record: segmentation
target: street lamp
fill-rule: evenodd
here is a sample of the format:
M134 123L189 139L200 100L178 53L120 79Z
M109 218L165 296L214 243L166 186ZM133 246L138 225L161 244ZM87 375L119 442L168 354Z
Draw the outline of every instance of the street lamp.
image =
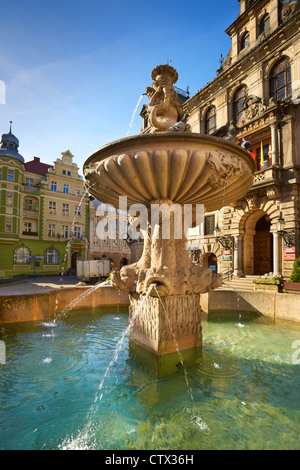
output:
M283 238L289 248L295 245L295 230L284 230L285 225L285 221L282 215L282 212L280 212L279 217L277 223L277 227L278 235L282 238Z
M221 232L221 231L217 224L214 231L214 235L216 240L216 242L218 242L222 245L225 250L230 250L232 247L232 238L230 235L224 236L220 236Z

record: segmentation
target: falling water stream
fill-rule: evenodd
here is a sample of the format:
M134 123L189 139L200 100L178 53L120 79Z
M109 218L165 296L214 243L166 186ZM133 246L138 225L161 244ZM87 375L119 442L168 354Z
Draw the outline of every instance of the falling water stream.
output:
M103 397L103 386L108 377L109 376L114 365L117 362L119 354L123 345L124 340L130 331L134 323L136 318L140 311L143 305L149 296L153 286L150 286L143 300L140 305L133 314L129 320L128 325L123 332L118 342L112 358L106 370L100 383L89 413L88 421L82 432L81 430L78 437L68 439L60 445L61 450L67 450L77 448L84 449L88 449L88 443L91 438L91 431L93 424L93 419L95 414L99 407L99 403ZM118 311L119 314L119 308Z
M129 125L130 129L127 132L126 136L128 136L130 132L131 127L132 128L135 116L138 110L140 103L142 99L145 94L142 94L139 99L133 113L132 118Z

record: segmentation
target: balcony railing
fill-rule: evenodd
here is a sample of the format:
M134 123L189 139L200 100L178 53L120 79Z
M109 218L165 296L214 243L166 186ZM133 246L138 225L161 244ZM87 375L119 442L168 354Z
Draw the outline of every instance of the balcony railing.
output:
M281 179L278 172L278 168L270 167L267 168L256 172L255 173L254 175L253 186L256 186L266 184L270 184L270 182Z
M40 188L35 187L31 186L26 186L25 184L24 189L24 191L28 193L30 193L39 194L40 192Z

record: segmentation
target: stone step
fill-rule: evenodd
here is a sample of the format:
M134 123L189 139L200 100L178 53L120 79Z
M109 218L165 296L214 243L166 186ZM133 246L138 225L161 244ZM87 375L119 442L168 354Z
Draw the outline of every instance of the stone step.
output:
M253 291L254 289L254 285L253 280L257 278L258 276L253 275L238 279L228 280L224 280L222 286L218 289L221 290L233 290L240 291L238 290L244 291L242 290Z

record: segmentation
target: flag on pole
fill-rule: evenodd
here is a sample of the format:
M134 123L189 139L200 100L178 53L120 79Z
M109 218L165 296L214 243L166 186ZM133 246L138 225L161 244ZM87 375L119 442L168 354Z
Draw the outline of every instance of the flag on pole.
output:
M263 148L263 144L261 140L261 154L260 165L262 170L264 167L264 157Z

